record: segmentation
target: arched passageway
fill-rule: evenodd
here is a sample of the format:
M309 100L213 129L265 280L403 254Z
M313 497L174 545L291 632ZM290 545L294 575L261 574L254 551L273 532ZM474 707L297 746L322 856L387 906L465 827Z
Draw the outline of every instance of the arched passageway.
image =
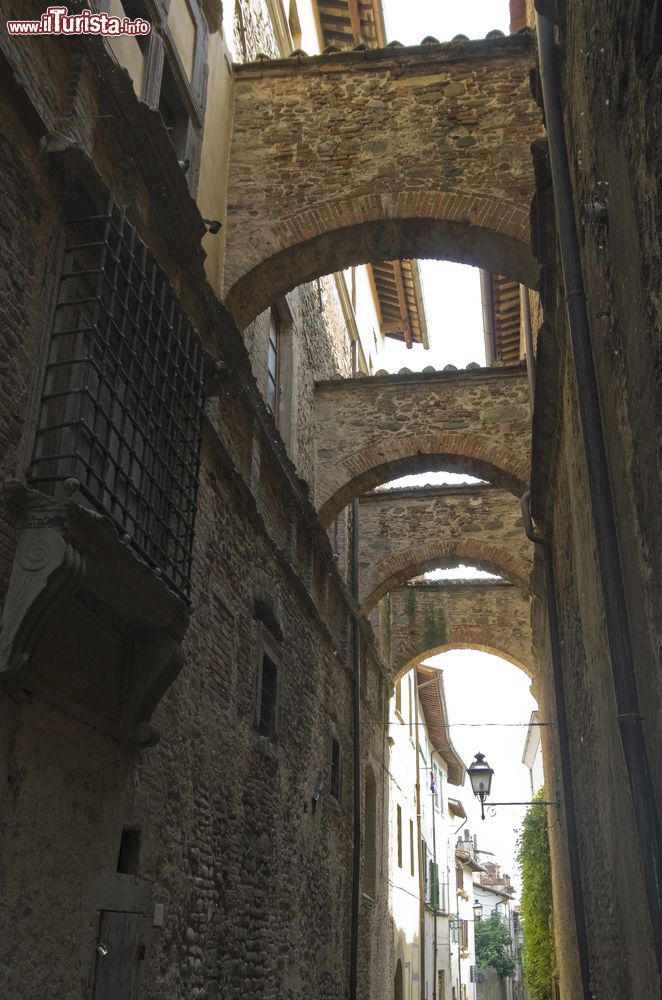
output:
M506 38L346 53L252 63L235 68L236 93L226 228L225 296L238 324L243 327L272 302L297 285L351 265L380 259L438 257L479 265L534 287L538 273L530 251L529 207L535 184L529 145L541 134L541 116L530 91L529 76L535 57L530 33ZM417 114L409 113L414 100Z
M454 541L433 541L388 557L373 564L369 580L365 583L365 595L362 607L364 613L369 612L381 598L405 582L437 568L446 568L461 563L506 579L527 592L529 580L529 567L527 563L517 558L507 547L496 545L484 539L474 539L468 537Z
M390 659L393 682L424 659L455 649L475 649L495 654L514 664L532 678L537 672L533 657L529 597L522 589L503 582L480 580L449 581L448 580L412 582L391 592L388 604L382 611L389 616Z
M398 958L394 979L394 1000L404 1000L403 968L401 960Z
M315 388L315 427L316 449L315 499L322 521L327 524L355 497L386 481L415 472L439 469L467 472L521 496L528 486L530 464L530 413L526 372L520 367L393 375L321 382Z
M532 568L532 547L523 530L520 503L511 493L485 484L455 486L427 486L416 488L382 490L364 495L360 500L360 539L359 552L360 600L366 612L387 592L401 583L430 569L462 561L507 579L527 589Z

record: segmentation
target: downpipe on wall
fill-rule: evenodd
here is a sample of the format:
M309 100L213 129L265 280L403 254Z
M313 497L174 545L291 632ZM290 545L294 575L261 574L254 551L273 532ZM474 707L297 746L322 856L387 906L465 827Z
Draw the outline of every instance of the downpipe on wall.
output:
M556 718L563 793L563 800L572 890L573 910L582 988L583 1000L592 1000L588 944L579 854L573 781L570 758L566 699L562 663L556 595L551 546L547 538L534 530L530 509L530 494L528 490L520 499L525 532L530 541L540 546L543 558L552 670L556 710Z
M349 996L350 1000L357 1000L358 972L358 952L360 901L361 835L361 647L359 621L355 615L352 624L352 655L353 677L352 689L353 709L353 849L350 958ZM359 601L359 499L355 498L352 505L352 546L351 569L351 590L357 609Z
M636 683L630 630L601 417L597 383L592 351L578 237L575 221L571 180L565 139L553 21L537 12L536 21L541 80L571 346L576 382L600 578L604 607L618 725L637 831L659 975L662 971L662 839Z

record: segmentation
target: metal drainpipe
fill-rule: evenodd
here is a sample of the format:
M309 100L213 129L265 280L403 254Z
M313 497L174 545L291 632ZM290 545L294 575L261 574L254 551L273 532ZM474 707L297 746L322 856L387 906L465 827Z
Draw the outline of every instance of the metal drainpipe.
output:
M420 774L419 709L418 684L414 688L415 723L416 739L415 747L416 759L416 804L418 848L417 852L419 873L419 924L420 928L419 971L419 984L422 998L426 996L425 991L426 958L425 949L426 944L425 931L425 874L423 870L422 841L422 820ZM414 675L416 678L416 671L414 667Z
M434 909L433 928L433 946L434 950L433 959L433 1000L437 999L437 962L438 940L438 911L440 899L439 868L436 851L436 830L435 807L435 799L434 794L431 794L432 825L433 837L433 854L435 861L435 869L437 877L437 904ZM431 751L430 755L431 771L430 770L431 780L434 773L434 763L433 754Z
M636 683L631 639L605 445L601 422L599 398L592 352L579 245L574 216L572 188L564 132L556 49L553 24L546 16L536 12L536 21L541 80L571 344L576 378L580 416L587 466L589 489L605 615L617 719L637 830L658 970L662 974L662 839Z
M360 887L361 845L361 667L360 632L358 618L354 617L352 625L352 650L353 682L352 687L353 709L353 837L352 895L349 990L350 1000L357 1000ZM357 497L352 504L352 538L351 591L358 610L359 599L359 501Z
M529 504L531 494L527 491L520 499L525 532L529 540L541 547L543 557L553 681L555 697L558 741L563 791L563 801L567 836L575 927L582 984L582 993L584 1000L593 1000L590 988L590 968L578 843L573 781L570 758L567 713L561 651L551 546L546 538L534 530Z

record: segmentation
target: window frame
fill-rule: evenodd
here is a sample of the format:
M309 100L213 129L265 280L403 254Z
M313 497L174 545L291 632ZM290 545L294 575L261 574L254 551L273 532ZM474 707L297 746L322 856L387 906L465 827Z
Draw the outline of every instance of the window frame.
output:
M171 0L138 0L139 5L144 8L144 14L134 10L130 15L144 16L152 25L144 52L144 66L142 84L139 96L149 107L158 112L161 101L165 63L173 77L177 92L188 116L183 147L179 149L171 142L180 162L189 164L185 171L188 187L193 193L197 188L207 93L209 28L201 5L195 0L181 0L186 4L195 26L195 40L190 81L168 24ZM112 0L100 0L98 7L101 12L110 12ZM109 50L117 57L107 39Z
M403 869L403 849L402 826L402 808L400 804L396 804L396 819L397 841L397 862L398 868Z
M256 675L255 725L259 736L272 742L276 742L280 734L281 718L282 672L282 650L281 645L262 623L257 622L258 632ZM273 701L272 716L269 732L263 731L262 716L263 707L262 703L265 659L275 668L275 691Z
M340 803L342 798L342 749L340 741L334 732L330 739L330 769L329 790L330 794L337 803ZM337 746L337 763L334 768L334 751Z

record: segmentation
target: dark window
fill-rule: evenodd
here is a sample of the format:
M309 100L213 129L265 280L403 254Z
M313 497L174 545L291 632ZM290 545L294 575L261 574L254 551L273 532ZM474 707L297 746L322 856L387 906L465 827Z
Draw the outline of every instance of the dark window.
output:
M414 824L412 820L410 820L410 872L413 877L415 873L415 847L414 828Z
M281 336L279 319L275 311L271 310L269 317L268 355L267 376L267 404L277 420L280 389L280 344Z
M469 945L468 921L464 919L460 921L460 931L461 941L460 941L462 950L467 950Z
M398 867L402 869L403 863L403 855L402 832L402 813L401 806L397 804L397 859Z
M194 27L192 66L184 67L185 54L179 51L167 18L154 20L143 0L122 0L123 9L127 16L133 19L140 17L152 23L152 29L148 35L131 36L139 46L144 58L143 72L139 95L149 106L158 110L191 189L195 188L197 181L206 95L208 32L204 18L198 4L192 0L184 5ZM110 10L111 0L101 0L101 9Z
M138 873L141 833L140 829L132 828L126 828L122 831L117 867L117 872L122 874L137 875Z
M456 862L456 889L462 890L464 885L464 874L462 865Z
M278 671L277 666L266 653L263 655L261 677L261 688L259 712L259 733L269 738L274 738L276 730L277 691Z
M190 168L190 152L188 148L190 119L187 108L177 84L173 70L166 59L163 66L158 108L162 120L179 160L183 165L186 173Z
M335 799L339 801L341 796L341 760L340 743L334 736L331 746L331 775L330 788L331 794Z
M122 210L110 201L105 214L88 214L66 222L64 254L51 326L42 398L28 482L46 493L54 493L58 482L75 481L82 501L112 517L122 537L181 594L188 597L197 491L204 391L204 353L199 338L171 290L166 277Z

